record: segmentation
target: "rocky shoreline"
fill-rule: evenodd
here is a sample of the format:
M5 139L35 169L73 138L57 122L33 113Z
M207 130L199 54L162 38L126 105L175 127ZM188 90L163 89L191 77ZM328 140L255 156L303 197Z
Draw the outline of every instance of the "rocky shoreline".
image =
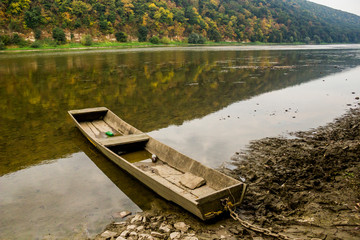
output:
M278 137L261 139L250 143L247 150L236 153L232 158L235 169L220 169L225 173L237 179L243 179L250 185L243 203L236 211L240 218L249 223L269 230L274 233L281 233L285 239L360 239L360 108L351 109L342 117L323 127L304 132L293 133L291 138ZM95 237L96 240L105 239L114 239L118 240L129 239L135 240L148 239L251 239L255 240L268 239L277 239L266 234L249 229L225 214L214 222L204 223L187 213L171 209L167 211L159 210L146 211L132 216L127 216L126 212L120 213L124 220L112 223L100 234Z

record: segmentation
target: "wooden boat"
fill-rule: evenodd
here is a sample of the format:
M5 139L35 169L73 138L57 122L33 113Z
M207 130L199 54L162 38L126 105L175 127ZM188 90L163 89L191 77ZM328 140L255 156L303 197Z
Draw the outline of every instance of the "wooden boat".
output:
M108 109L104 107L94 108L68 111L76 125L89 140L93 144L112 161L164 198L177 204L197 216L203 220L211 219L220 214L224 209L223 202L226 199L234 205L238 205L242 202L246 189L246 184L234 179L204 165L182 154L168 146L156 140L125 122Z

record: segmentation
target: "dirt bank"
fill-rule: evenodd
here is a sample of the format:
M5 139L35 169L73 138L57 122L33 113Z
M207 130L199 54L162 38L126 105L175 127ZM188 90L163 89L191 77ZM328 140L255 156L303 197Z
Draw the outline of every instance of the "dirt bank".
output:
M243 177L250 186L241 212L243 217L254 222L258 225L284 231L289 235L309 239L313 238L328 239L360 239L360 113L360 109L352 109L344 116L325 126L305 132L299 132L292 134L294 138L290 139L280 138L267 138L252 142L247 151L237 153L232 157L237 169L228 173L238 178Z
M304 239L360 239L360 109L352 109L345 115L326 126L305 132L299 132L292 134L292 138L267 138L252 142L246 151L236 153L232 158L236 170L222 169L225 173L249 183L249 187L246 197L242 206L236 210L240 217L252 224L279 232L291 238ZM125 231L129 231L127 239L265 239L275 239L266 235L247 229L226 215L211 223L204 223L186 213L179 213L178 209L170 209L166 211L155 211L140 213L147 220L135 221L133 216L123 222L109 225L106 230L112 231L115 239L126 235ZM184 222L186 231L178 229L179 222ZM107 239L99 234L95 239ZM131 236L129 229L135 228Z

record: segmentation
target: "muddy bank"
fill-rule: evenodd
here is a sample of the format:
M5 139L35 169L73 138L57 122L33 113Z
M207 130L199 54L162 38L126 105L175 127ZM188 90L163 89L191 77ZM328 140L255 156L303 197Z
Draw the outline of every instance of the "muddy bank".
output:
M248 191L243 204L236 211L241 218L254 225L268 229L276 233L278 232L295 239L360 239L360 109L352 109L347 114L330 124L310 131L293 133L291 138L267 138L252 142L246 150L235 154L232 158L236 170L221 169L226 173L249 184ZM204 223L187 213L175 207L166 211L156 210L145 212L138 215L129 217L110 225L104 230L111 231L114 239L255 239L276 239L263 234L247 229L225 214L214 222ZM95 239L111 239L111 237L99 234ZM185 224L185 230L176 227Z
M232 159L237 168L227 172L237 178L244 178L250 186L241 212L242 216L260 226L272 228L278 231L283 231L289 235L309 239L313 238L328 239L360 239L360 233L360 109L352 109L344 116L325 126L310 131L293 133L293 139L277 138L267 138L252 142L246 151L236 153Z

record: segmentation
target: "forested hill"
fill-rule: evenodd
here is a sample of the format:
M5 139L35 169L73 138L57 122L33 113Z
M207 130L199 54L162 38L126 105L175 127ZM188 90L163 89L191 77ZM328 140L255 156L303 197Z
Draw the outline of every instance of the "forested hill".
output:
M199 34L210 40L216 41L259 42L325 42L329 43L336 42L351 43L360 42L360 16L336 10L303 0L32 0L0 0L0 35L9 34L16 32L29 36L34 32L50 35L54 27L61 27L70 36L80 33L89 34L94 37L111 36L120 32L126 33L130 39L138 39L140 29L140 34L144 34L148 37L155 36L164 37L174 40L181 40L193 33Z

